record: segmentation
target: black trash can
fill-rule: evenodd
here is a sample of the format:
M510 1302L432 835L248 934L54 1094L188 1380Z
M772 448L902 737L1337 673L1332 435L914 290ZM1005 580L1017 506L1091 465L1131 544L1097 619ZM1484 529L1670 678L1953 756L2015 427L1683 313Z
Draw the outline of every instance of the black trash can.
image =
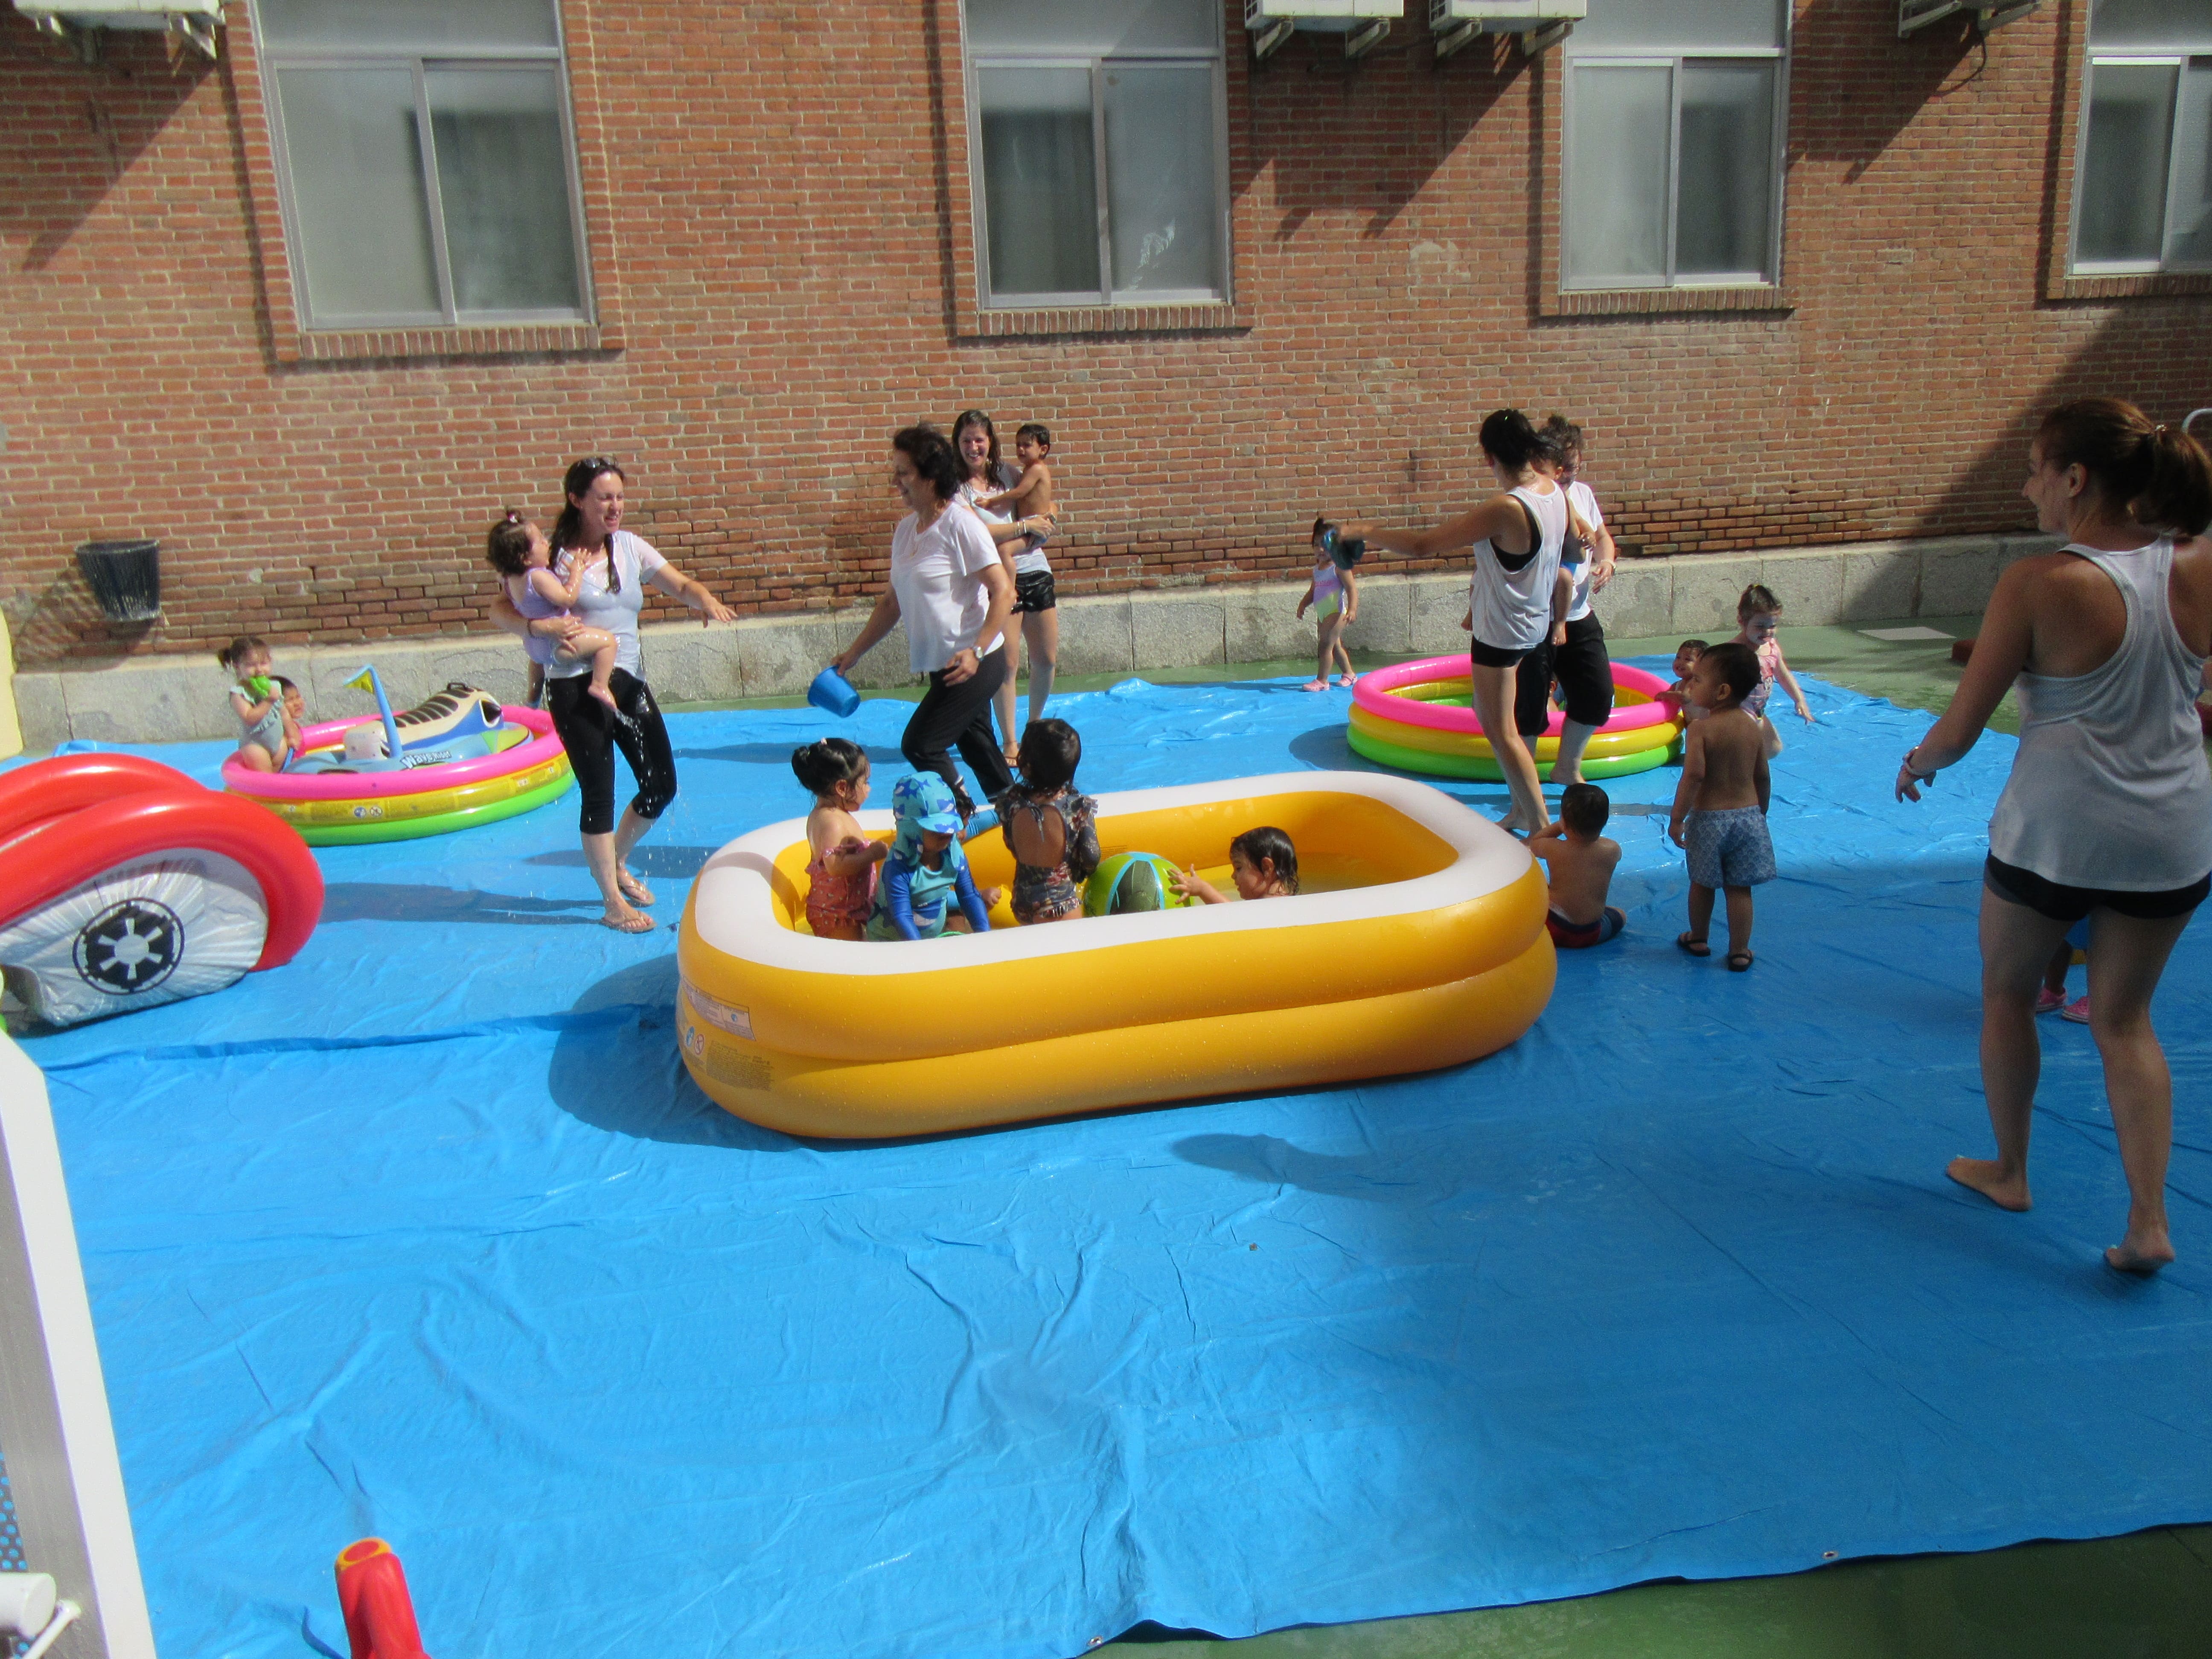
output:
M76 552L80 569L105 615L113 622L142 623L157 619L161 610L159 562L160 542L151 539L94 541L80 545Z

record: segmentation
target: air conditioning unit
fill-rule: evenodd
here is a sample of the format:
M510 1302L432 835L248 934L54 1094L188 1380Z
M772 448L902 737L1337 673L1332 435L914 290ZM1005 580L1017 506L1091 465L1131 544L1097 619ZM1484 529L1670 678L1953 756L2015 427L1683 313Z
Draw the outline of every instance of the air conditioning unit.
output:
M1342 35L1346 58L1355 59L1375 49L1388 35L1393 21L1403 16L1404 0L1244 0L1244 23L1255 61L1265 61L1297 31Z
M1905 38L1919 29L1962 12L1972 15L1978 29L1984 33L2027 15L2039 9L2043 0L1899 0L1899 38Z
M45 32L74 42L84 57L97 56L97 30L170 31L210 58L216 57L216 28L222 22L223 0L14 0L15 9Z
M1462 51L1483 35L1517 36L1524 50L1531 58L1565 38L1575 23L1587 17L1588 0L1429 0L1429 21L1438 61Z

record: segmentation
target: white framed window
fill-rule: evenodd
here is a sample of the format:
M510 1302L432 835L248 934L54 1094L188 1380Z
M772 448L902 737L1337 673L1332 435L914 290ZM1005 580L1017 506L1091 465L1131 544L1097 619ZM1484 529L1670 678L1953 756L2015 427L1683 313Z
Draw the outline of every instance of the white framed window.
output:
M1223 9L1218 0L964 0L963 18L976 257L981 304L997 308L1211 302L1228 298L1228 198Z
M2073 212L2072 272L2088 276L2212 270L2212 4L2204 0L2097 0L2089 24L2089 55Z
M314 329L587 321L588 280L556 0L253 0L255 36L269 97L282 209L304 326Z
M1759 286L1777 282L1779 260L1790 0L1589 0L1589 15L1565 41L1565 127L1562 288L1575 289Z

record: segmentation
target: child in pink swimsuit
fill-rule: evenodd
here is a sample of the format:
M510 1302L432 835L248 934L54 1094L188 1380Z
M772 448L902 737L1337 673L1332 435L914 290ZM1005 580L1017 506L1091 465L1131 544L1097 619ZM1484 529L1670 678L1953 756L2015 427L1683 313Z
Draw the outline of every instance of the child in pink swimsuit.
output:
M1758 660L1760 676L1759 686L1741 701L1742 710L1759 723L1766 756L1771 759L1780 753L1784 744L1766 709L1771 693L1778 681L1791 698L1801 718L1810 725L1815 719L1798 684L1786 662L1777 634L1781 602L1765 585L1755 583L1745 588L1736 606L1741 628L1735 641L1752 648Z
M864 749L845 738L830 737L795 750L791 761L796 777L816 798L806 823L811 855L805 871L809 882L805 907L809 927L817 937L860 940L874 901L875 867L888 854L888 844L865 838L854 816L869 793L870 764Z

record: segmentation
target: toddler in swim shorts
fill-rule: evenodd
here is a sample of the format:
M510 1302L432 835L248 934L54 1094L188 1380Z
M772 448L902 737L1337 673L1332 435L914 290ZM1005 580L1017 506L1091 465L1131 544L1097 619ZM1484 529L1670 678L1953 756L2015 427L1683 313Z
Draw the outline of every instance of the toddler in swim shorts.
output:
M1708 935L1717 892L1725 891L1729 942L1727 967L1738 973L1752 968L1753 887L1776 878L1777 870L1766 821L1771 785L1762 726L1745 710L1745 700L1760 683L1759 662L1750 645L1730 641L1705 651L1691 670L1688 696L1707 715L1687 727L1682 776L1670 816L1669 835L1687 851L1691 885L1688 903L1690 928L1677 938L1678 948L1696 958L1711 956Z

